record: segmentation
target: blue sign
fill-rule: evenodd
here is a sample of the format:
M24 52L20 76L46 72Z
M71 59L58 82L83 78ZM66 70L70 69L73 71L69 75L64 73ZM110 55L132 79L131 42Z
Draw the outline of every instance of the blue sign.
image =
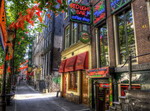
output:
M90 24L92 22L91 9L89 6L83 5L76 3L71 3L70 6L70 20L74 22L77 22L86 24Z
M111 11L113 12L119 9L131 1L132 0L110 0L111 2L110 6L111 4Z

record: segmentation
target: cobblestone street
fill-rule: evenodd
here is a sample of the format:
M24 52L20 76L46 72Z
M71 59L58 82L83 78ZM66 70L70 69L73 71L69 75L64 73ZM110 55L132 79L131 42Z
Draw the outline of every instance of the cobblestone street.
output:
M21 84L17 86L16 93L13 103L9 106L7 106L7 111L90 111L89 108L86 107L80 104L80 105L70 102L62 98L58 97L57 99L56 94L57 93L47 93L49 94L39 93L39 92L34 90L33 88L29 86L24 82L21 83Z

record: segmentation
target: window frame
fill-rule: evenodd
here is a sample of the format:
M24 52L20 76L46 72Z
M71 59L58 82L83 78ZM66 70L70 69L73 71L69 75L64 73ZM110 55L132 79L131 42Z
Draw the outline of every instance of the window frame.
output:
M68 48L70 45L70 25L69 25L65 27L64 34L64 49ZM68 41L66 41L66 36L68 36ZM68 30L68 34L66 34L66 30ZM67 44L67 42L68 42L68 43Z
M125 11L126 12L131 10L132 14L133 24L133 28L134 26L133 30L135 43L135 53L137 56L137 49L136 38L136 34L135 29L136 31L135 27L134 18L134 12L132 6L126 6L126 7L117 12L114 13L113 18L114 28L113 26L114 30L114 34L115 42L115 47L116 61L116 65L119 66L123 66L121 65L125 63L123 63L121 64L119 59L120 57L119 56L120 52L119 54L120 51L119 46L119 33L118 35L119 31L117 31L118 29L117 20L117 16L121 13ZM138 60L139 59L135 58L136 62L132 63L134 64L137 64Z
M69 72L68 75L68 89L69 91L73 91L77 92L78 87L77 83L78 85L78 75L77 71L73 72ZM72 76L73 74L75 78L72 78ZM73 88L71 87L74 86ZM73 80L72 81L72 79L73 79ZM71 82L72 82L72 83L71 84ZM73 86L73 84L74 84L74 85Z
M98 45L97 43L98 50L98 54L97 54L99 62L98 60L98 66L101 67L105 67L110 65L110 61L109 57L110 59L109 50L109 44L108 31L108 27L106 22L102 24L97 28L97 37L98 35L97 39ZM107 44L108 48L108 53L107 51L108 55L108 64L104 66L102 66L101 59L101 54L102 56L101 52L100 41L100 37L99 39L100 35L100 28L104 27L102 26L106 26L107 34L107 42L108 46Z
M72 22L71 25L71 34L70 45L76 44L78 42L79 38L79 33L78 35L79 29L79 24L77 23ZM77 32L76 36L76 38L74 33L75 29L77 31L76 34ZM77 27L75 28L74 29L74 24L77 24Z

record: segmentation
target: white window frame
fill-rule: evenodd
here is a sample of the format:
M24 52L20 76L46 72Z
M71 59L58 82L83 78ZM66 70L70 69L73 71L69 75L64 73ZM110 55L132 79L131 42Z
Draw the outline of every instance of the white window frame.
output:
M117 14L114 14L113 16L114 30L115 46L116 60L116 65L119 67L123 65L124 64L119 64L119 45L118 40L118 36L117 32L118 34L117 27L117 22L116 18ZM136 52L135 50L136 55L138 55L137 50L137 42L136 37L136 33L135 29L136 30L135 26L134 13L132 5L131 6L130 10L132 11L133 22L134 30L134 31L135 45ZM136 59L136 62L132 64L137 64L138 62L138 58L134 58ZM127 65L127 64L126 63L126 65Z
M69 47L70 45L70 25L68 25L65 29L65 38L64 36L65 40L64 44L65 43L64 47L65 45L65 49ZM66 31L68 30L68 32ZM66 33L67 32L67 35ZM67 38L67 39L66 40L66 38Z

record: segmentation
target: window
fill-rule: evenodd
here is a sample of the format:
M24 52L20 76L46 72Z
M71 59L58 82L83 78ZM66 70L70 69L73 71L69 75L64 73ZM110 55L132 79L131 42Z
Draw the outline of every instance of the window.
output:
M107 29L106 25L104 25L100 27L99 31L100 37L99 35L99 40L100 44L99 42L100 46L99 44L100 48L100 65L101 67L108 66L109 65L108 54L108 42L107 33Z
M137 55L136 54L135 49L135 44L134 31L133 27L134 29L133 23L132 12L130 9L129 11L125 11L118 15L117 16L117 26L118 30L117 28L118 32L118 43L119 47L118 45L119 55L119 64L121 64L125 63L126 60L130 54L133 56ZM133 62L136 62L136 59L134 59Z
M70 72L69 75L69 80L68 78L69 82L69 89L72 90L77 90L77 72Z
M69 47L70 43L69 44L70 40L70 26L67 26L65 30L65 48Z
M77 23L73 23L72 26L72 32L71 41L71 45L77 42L78 40L78 24Z
M88 26L86 25L82 25L82 31L88 31Z

